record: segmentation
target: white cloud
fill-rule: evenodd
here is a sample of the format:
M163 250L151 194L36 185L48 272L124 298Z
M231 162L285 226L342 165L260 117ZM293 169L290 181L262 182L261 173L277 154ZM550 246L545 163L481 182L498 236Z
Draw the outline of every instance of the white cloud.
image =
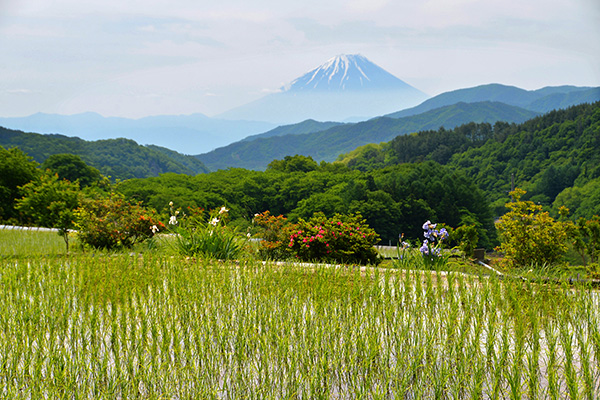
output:
M28 88L39 93L39 102L15 102L1 112L20 114L48 110L54 105L62 110L93 111L95 106L122 115L156 114L160 106L170 110L180 107L206 113L220 112L274 91L332 56L342 53L361 53L402 79L431 94L444 90L496 81L528 87L550 84L575 84L600 85L600 6L597 0L485 0L349 0L306 0L299 2L272 0L224 0L217 2L138 0L11 0L0 7L0 48L4 49L0 70L0 88Z
M30 89L20 88L16 89L6 89L4 92L9 94L26 95L32 94L39 93L39 91L35 91Z

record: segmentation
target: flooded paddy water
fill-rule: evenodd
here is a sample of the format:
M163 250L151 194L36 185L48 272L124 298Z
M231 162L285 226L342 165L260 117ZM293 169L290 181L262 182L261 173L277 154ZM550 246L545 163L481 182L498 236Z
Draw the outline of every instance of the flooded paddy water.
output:
M197 262L157 257L123 256L106 257L36 258L29 260L3 260L1 269L0 360L0 396L6 398L271 398L450 398L597 398L600 388L600 302L598 293L590 288L540 284L450 273L261 263L248 264Z

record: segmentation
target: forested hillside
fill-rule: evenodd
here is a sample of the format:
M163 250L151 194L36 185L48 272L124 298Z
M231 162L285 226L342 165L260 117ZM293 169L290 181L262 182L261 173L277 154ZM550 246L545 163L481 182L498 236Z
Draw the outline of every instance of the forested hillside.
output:
M383 117L353 124L338 125L322 131L305 134L288 134L283 136L265 137L249 141L240 141L196 157L212 170L236 167L258 170L264 170L272 160L296 154L310 156L317 161L333 161L342 153L348 152L360 146L371 143L377 143L390 140L397 136L428 129L436 129L442 126L450 128L472 121L477 122L493 122L497 121L522 122L537 115L537 113L500 103L488 102L479 103L460 103L447 106L421 114L399 119Z
M597 205L594 210L580 208L584 195L592 197L600 175L600 103L584 104L552 112L519 124L510 124L498 122L493 125L472 123L450 130L425 131L406 136L399 136L381 146L365 146L339 158L350 168L368 171L403 163L431 160L462 171L479 187L485 191L496 213L501 213L513 180L515 185L528 191L528 198L547 206L553 205L557 197L561 204L570 207L576 215L588 216L600 212ZM585 191L569 189L573 186L582 189L586 187ZM569 194L561 196L566 189Z
M182 155L173 151L155 146L142 146L130 139L111 139L95 141L86 141L76 137L70 137L55 134L45 135L12 130L0 127L0 145L6 148L17 147L26 153L36 161L42 164L50 155L68 153L77 155L89 165L95 167L104 175L116 179L140 178L153 176L157 176L162 173L170 172L194 175L200 173L205 173L209 171L197 158Z

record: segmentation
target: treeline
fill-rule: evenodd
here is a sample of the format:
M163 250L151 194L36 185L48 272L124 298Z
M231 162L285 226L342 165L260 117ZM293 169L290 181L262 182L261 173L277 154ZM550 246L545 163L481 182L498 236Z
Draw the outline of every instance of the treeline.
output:
M497 122L493 125L486 123L469 123L451 130L424 131L404 136L399 136L387 143L365 146L345 155L340 156L339 160L352 169L370 171L404 163L434 161L460 171L486 193L495 214L502 215L512 184L528 191L526 198L555 210L561 205L569 207L576 216L590 217L600 213L600 202L593 203L588 199L600 197L596 191L600 184L600 102L592 104L584 104L552 112L519 124Z
M34 133L27 133L0 127L0 146L7 148L17 147L39 163L43 163L51 155L67 153L77 155L87 164L96 168L105 176L109 177L113 180L120 179L140 178L154 176L168 172L187 174L208 173L208 169L202 162L191 156L186 156L171 150L156 146L143 146L130 139L112 139L93 141L86 141L76 137L70 137L57 134L45 135Z
M347 214L359 212L380 236L383 243L396 243L400 234L404 233L406 238L422 240L422 225L427 220L442 222L451 227L463 225L476 225L481 245L490 248L496 239L494 224L484 193L465 176L446 167L433 162L406 164L365 172L350 169L340 164L324 163L317 164L312 158L303 156L288 157L273 161L265 172L240 169L223 170L207 174L192 176L176 174L164 174L158 177L128 180L118 184L116 190L127 198L137 200L167 216L170 201L185 210L188 206L209 209L225 206L230 209L232 223L245 227L250 224L255 214L268 210L273 215L283 214L293 221L310 217L316 212L323 212L327 217L337 213Z
M103 198L116 193L133 203L141 202L146 208L156 210L165 223L170 219L170 202L184 212L189 207L210 210L224 206L230 210L231 223L243 229L249 228L256 214L268 211L273 215L284 215L294 222L300 219L309 219L315 212L321 212L330 217L337 213L346 214L360 213L379 235L383 243L396 243L400 234L404 233L406 239L422 240L422 225L427 219L451 226L472 225L478 230L481 246L491 247L496 241L493 219L483 192L463 175L434 162L405 164L368 172L352 170L340 163L317 163L311 157L295 156L273 161L266 171L235 169L223 170L208 174L191 175L170 173L148 178L136 178L114 183L102 176L97 169L86 165L79 157L71 154L51 155L41 166L17 148L5 149L0 146L0 222L24 224L55 220L51 208L60 208L65 215L69 215L62 197L74 196L74 191L81 191L84 198ZM35 212L24 213L24 196L29 197L27 205L35 199Z

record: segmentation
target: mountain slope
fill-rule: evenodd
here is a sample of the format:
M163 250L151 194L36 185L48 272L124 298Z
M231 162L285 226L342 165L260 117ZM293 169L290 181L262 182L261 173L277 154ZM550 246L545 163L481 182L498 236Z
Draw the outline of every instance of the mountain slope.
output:
M217 117L228 119L246 119L267 121L283 124L294 123L308 119L327 121L342 121L359 116L364 119L414 105L426 99L427 95L399 79L360 55L340 55L329 60L283 87L280 92L269 95L255 101L228 111Z
M252 135L245 138L241 141L250 141L261 138L266 138L275 136L279 136L303 134L322 131L342 124L338 122L321 122L310 119L299 123L280 126L269 131L261 134Z
M209 171L200 161L193 157L180 154L173 151L155 146L148 147L139 145L134 140L122 139L110 139L91 142L77 138L54 134L45 135L12 130L0 127L0 145L6 148L15 147L19 148L40 163L53 154L67 153L78 155L88 164L98 169L103 175L118 179L140 178L154 176L164 173L171 172L194 175Z
M546 95L530 103L526 108L534 111L543 112L548 112L557 109L564 109L574 105L586 103L593 103L600 100L600 88L579 88L584 90L575 90L568 92L557 92Z
M418 114L441 107L461 102L472 103L486 101L495 101L542 113L583 103L590 103L600 100L600 88L577 87L571 86L547 87L532 91L528 91L517 87L495 84L487 84L443 93L427 100L415 107L384 115L391 118L400 118Z
M487 122L491 123L501 120L512 122L521 122L538 115L536 113L500 103L484 102L480 103L461 103L433 110L423 114L399 119L382 117L354 124L339 125L323 131L306 134L278 136L234 143L230 145L196 157L212 170L234 167L262 170L274 159L281 159L286 156L298 154L312 157L316 160L334 161L339 154L348 152L362 145L390 140L396 136L422 130L437 129L441 126L451 128L469 122Z

